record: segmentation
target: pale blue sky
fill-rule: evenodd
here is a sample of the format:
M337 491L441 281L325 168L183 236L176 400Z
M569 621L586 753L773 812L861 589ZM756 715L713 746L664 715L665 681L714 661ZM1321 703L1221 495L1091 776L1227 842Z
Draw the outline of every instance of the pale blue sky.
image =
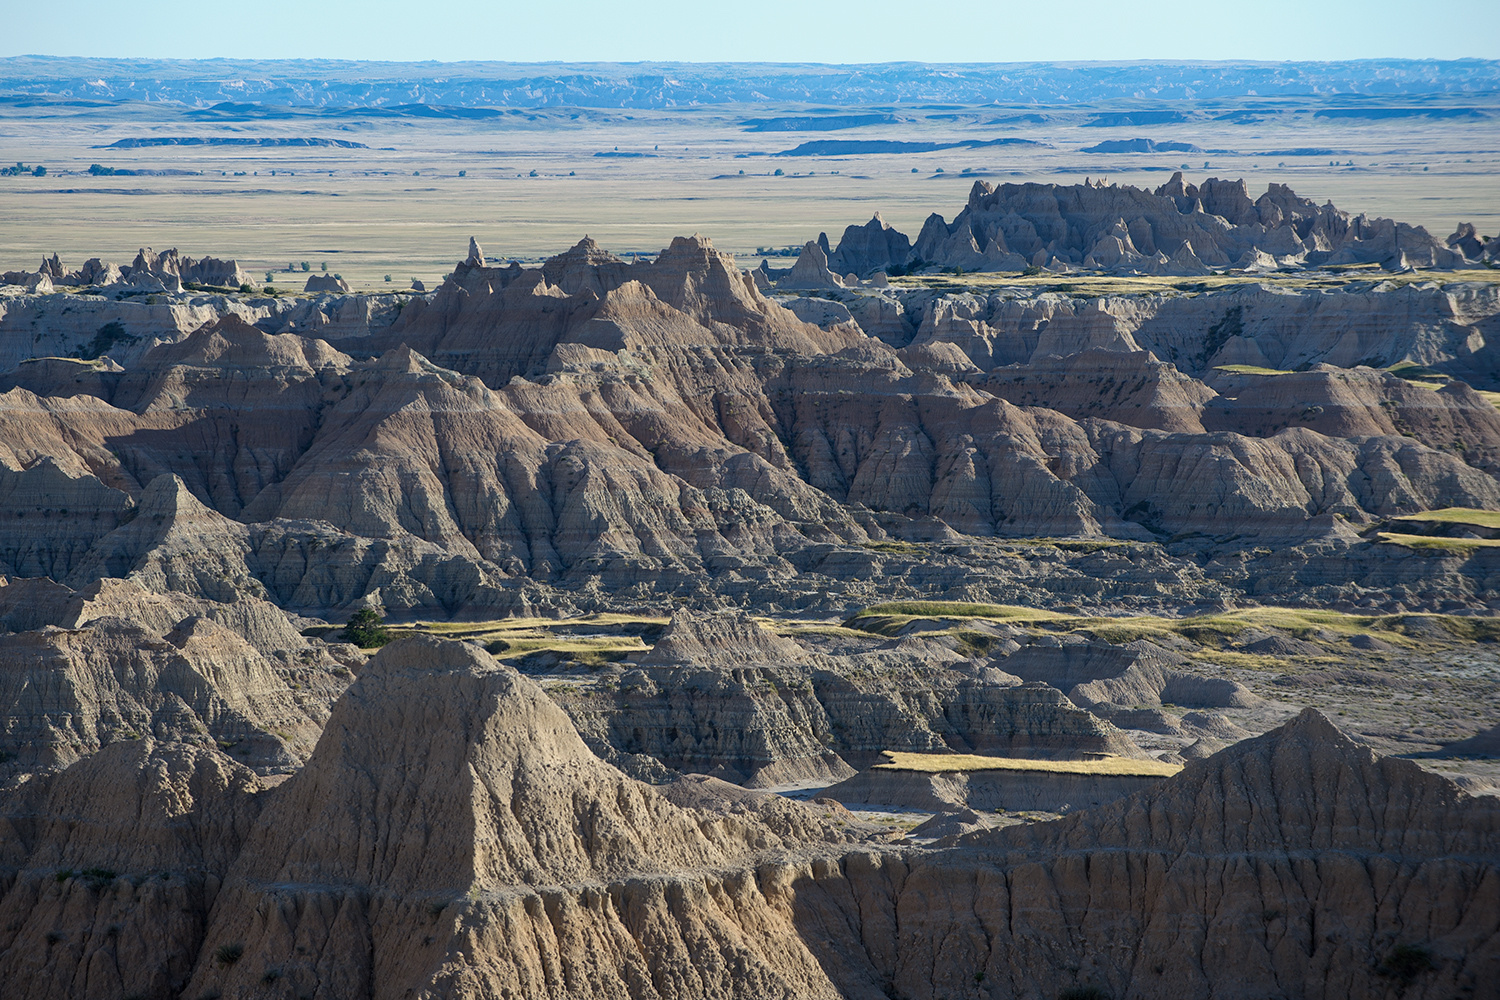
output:
M690 0L539 3L395 0L267 0L234 4L104 0L69 0L63 5L20 1L7 4L0 55L382 59L387 60L632 61L637 60L875 62L886 61L975 62L1173 59L1335 60L1368 57L1500 58L1500 3L1495 0L1361 0L1309 0L1250 3L1128 3L1081 0L969 3L926 0L847 2L807 0Z

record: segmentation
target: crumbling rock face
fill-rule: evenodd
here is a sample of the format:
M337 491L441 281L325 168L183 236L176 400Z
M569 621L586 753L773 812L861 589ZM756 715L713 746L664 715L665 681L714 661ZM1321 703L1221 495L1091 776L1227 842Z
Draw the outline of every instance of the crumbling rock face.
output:
M970 383L1017 405L1052 408L1077 419L1094 418L1140 427L1174 432L1203 433L1203 411L1216 395L1213 390L1142 351L1122 352L1094 348L1064 357L1050 356L1029 366L998 369ZM1240 426L1222 428L1244 431Z
M1016 576L987 569L887 570L897 557L861 548L874 538L1108 537L1148 542L1195 535L1209 548L1359 545L1356 530L1376 519L1438 506L1500 504L1494 477L1498 421L1482 396L1456 385L1437 391L1391 376L1315 369L1289 376L1237 375L1214 366L1409 361L1489 371L1485 332L1500 309L1492 290L1426 287L1301 295L1250 286L1226 293L1097 298L839 289L839 314L810 324L768 298L705 239L678 239L654 261L624 262L587 240L539 268L495 267L473 253L429 300L413 301L394 325L377 330L366 320L307 324L368 361L301 332L265 332L291 315L222 315L187 332L170 320L149 351L128 355L120 371L21 364L0 414L0 484L15 500L0 517L0 573L58 579L77 589L109 576L214 600L262 598L305 614L332 615L365 603L425 616L492 616L546 606L715 595L783 606L836 601L829 591L901 575L918 593L993 587Z
M1158 707L1165 703L1194 708L1247 708L1259 703L1259 699L1242 684L1223 678L1207 677L1183 669L1183 659L1148 642L1140 641L1124 646L1087 642L1052 645L1030 644L995 662L997 667L1026 681L1045 683L1067 694L1069 701L1109 719L1133 707Z
M1443 244L1422 228L1361 215L1353 218L1329 204L1321 207L1276 183L1252 202L1243 181L1208 179L1201 187L1186 183L1180 172L1154 192L1125 185L1004 184L997 188L976 180L967 205L950 225L937 215L929 217L912 249L912 256L927 263L973 270L1014 270L1058 262L1085 267L1173 274L1207 273L1208 267L1242 266L1260 254L1294 263L1319 264L1379 263L1393 270L1411 266L1459 267L1465 263L1464 251Z
M298 697L271 663L231 629L203 617L186 617L164 633L155 633L125 619L102 616L74 629L51 627L12 635L0 649L0 717L5 720L4 742L11 772L60 769L116 740L146 737L211 745L215 741L238 746L237 753L262 770L289 770L308 753L328 708L316 698Z
M114 744L49 781L36 780L0 801L5 855L0 860L0 976L8 996L41 998L175 995L188 981L221 880L247 836L264 797L253 773L214 748L145 740Z
M268 967L298 991L398 997L413 989L440 995L831 997L835 995L778 907L763 895L744 858L757 836L769 847L779 840L760 824L681 809L590 755L564 716L536 686L472 647L414 638L385 649L340 702L308 767L277 790L224 883L188 991L248 995L259 989ZM227 967L211 958L224 944L240 944L245 956Z
M911 253L911 245L908 237L889 226L876 211L870 222L862 226L848 226L827 266L838 275L852 273L861 277L867 277L879 271L894 271L905 266Z
M1090 774L1055 771L1021 771L997 769L980 771L908 771L879 767L866 770L823 791L822 795L853 807L868 806L959 814L971 809L991 814L998 810L1014 812L1025 811L1070 812L1106 804L1151 787L1164 779L1155 775Z
M892 750L1068 755L1084 752L1144 755L1124 734L1070 703L1059 691L1043 686L1019 686L1016 678L994 671L983 677L974 664L941 647L918 642L904 650L835 657L812 654L794 642L771 634L741 612L699 614L679 610L650 653L619 677L617 688L558 697L597 754L611 760L642 755L675 771L707 773L755 788L814 779L837 781Z
M1254 996L1282 993L1308 998L1434 996L1487 991L1500 953L1500 869L1500 799L1472 798L1408 761L1375 758L1311 710L1276 731L1236 745L1137 795L1051 823L970 834L956 850L903 859L851 853L836 870L808 871L793 879L799 927L844 996L937 998L979 989L983 994L1056 996L1076 987L1115 997Z
M1404 761L1374 758L1311 711L1279 730L1221 752L1146 791L1056 822L956 835L939 851L852 843L835 806L768 805L753 793L689 779L659 795L591 755L565 716L536 685L466 644L414 637L383 649L340 701L304 770L271 790L216 749L142 740L117 744L59 775L39 777L0 796L0 969L20 996L105 998L133 992L250 997L284 984L300 994L616 997L923 997L1094 988L1118 997L1259 996L1293 982L1299 997L1445 995L1481 988L1500 948L1496 863L1500 808Z

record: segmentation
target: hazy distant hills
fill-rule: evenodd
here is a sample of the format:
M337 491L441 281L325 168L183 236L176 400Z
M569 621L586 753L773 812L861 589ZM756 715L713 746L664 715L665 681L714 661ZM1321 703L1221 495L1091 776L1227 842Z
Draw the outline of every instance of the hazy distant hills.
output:
M737 63L528 64L495 62L409 63L302 60L141 60L24 56L0 59L0 97L80 101L138 100L204 107L227 102L313 107L449 106L651 108L730 103L805 103L833 105L1034 103L1048 106L1124 99L1209 100L1254 97L1413 97L1500 92L1500 61L1379 59L1338 62L1186 62L951 64L898 63L850 65Z

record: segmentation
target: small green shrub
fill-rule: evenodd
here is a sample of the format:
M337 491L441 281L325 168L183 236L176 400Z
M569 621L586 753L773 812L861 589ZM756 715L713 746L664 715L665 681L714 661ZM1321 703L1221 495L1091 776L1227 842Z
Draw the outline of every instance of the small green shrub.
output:
M375 609L365 608L355 612L341 632L341 639L363 648L377 648L390 642L392 637L384 623L384 619Z
M244 943L235 942L222 945L215 951L215 960L222 965L231 965L238 961L244 954Z

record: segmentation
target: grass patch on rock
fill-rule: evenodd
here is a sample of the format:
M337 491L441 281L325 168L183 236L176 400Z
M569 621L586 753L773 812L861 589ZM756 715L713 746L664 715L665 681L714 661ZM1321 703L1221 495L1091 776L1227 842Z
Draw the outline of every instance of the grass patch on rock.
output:
M1391 521L1399 521L1425 523L1469 525L1486 528L1500 528L1500 511L1485 510L1472 508L1452 507L1393 517Z
M1483 548L1500 548L1500 539L1486 539L1452 538L1408 534L1392 532L1378 532L1377 537L1379 543L1396 545L1420 552L1439 552L1461 556L1469 556Z
M997 770L1090 775L1167 777L1179 772L1183 766L1159 761L1117 757L1109 757L1087 760L1044 760L998 757L969 754L934 754L893 751L885 751L888 762L873 766L880 770L925 773L967 772Z
M1073 615L1015 606L942 602L907 601L873 605L847 620L844 627L884 636L897 636L912 622L928 618L941 627L920 632L925 638L943 634L960 637L974 621L996 621L1039 633L1082 632L1102 641L1120 644L1142 639L1160 641L1181 637L1209 651L1223 651L1223 655L1252 656L1223 650L1252 630L1272 630L1310 641L1325 641L1330 637L1347 640L1363 634L1398 647L1413 648L1432 641L1470 641L1500 634L1500 619L1435 615L1361 615L1322 609L1263 607L1176 618L1150 615L1112 617Z

